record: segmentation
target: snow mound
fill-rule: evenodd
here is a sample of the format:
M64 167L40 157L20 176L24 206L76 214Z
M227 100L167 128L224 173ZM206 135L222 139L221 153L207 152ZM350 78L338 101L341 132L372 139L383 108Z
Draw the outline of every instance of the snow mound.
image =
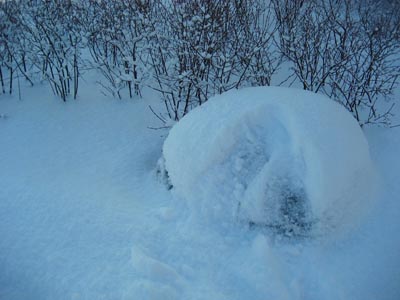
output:
M194 214L204 221L215 222L220 225L234 224L236 220L243 221L253 227L268 228L286 234L295 235L325 232L329 229L345 228L359 218L371 202L375 180L367 142L362 131L355 120L343 107L324 96L301 90L276 87L260 87L227 92L211 99L203 105L193 110L172 128L163 146L163 160L161 164L176 195L186 200Z

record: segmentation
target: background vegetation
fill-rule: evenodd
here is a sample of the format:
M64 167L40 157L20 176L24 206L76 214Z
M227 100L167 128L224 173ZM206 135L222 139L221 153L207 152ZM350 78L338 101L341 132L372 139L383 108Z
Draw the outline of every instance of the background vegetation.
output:
M370 124L391 125L391 112L395 101L391 96L398 82L400 71L400 4L391 1L329 0L192 0L188 1L148 0L8 0L0 3L0 94L17 93L21 97L21 87L46 81L55 94L65 101L78 96L80 82L88 70L95 69L101 74L98 83L102 90L116 98L140 97L143 88L149 87L159 92L166 110L154 113L167 125L169 119L178 120L194 107L200 105L212 96L234 88L271 85L299 86L307 90L325 94L339 102L349 110L361 125Z

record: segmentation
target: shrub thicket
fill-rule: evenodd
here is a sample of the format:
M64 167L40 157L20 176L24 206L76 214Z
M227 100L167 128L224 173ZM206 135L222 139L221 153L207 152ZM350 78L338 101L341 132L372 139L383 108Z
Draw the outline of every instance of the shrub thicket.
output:
M212 0L171 1L167 0L7 0L0 3L0 92L4 94L21 90L20 79L32 85L45 79L53 91L64 101L71 97L77 98L79 82L87 69L97 69L102 76L98 81L103 91L117 98L140 97L142 89L147 86L159 92L166 110L157 114L161 121L178 120L194 107L200 105L212 96L234 88L275 84L298 85L307 90L326 94L344 105L362 125L370 123L390 125L391 110L394 104L391 96L399 79L400 19L397 6L389 1L331 0Z

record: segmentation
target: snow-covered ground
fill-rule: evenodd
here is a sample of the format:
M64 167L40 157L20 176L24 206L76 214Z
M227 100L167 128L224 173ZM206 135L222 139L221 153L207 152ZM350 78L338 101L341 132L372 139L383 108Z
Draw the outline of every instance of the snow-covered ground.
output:
M160 130L149 130L147 126L157 126L157 121L148 108L148 104L157 105L150 94L141 100L127 101L110 100L100 94L96 86L89 86L82 91L79 101L62 102L56 99L43 86L25 90L24 101L0 96L0 226L0 299L9 300L22 299L251 299L400 299L400 176L400 129L367 128L365 132L370 146L372 159L381 177L380 190L373 208L356 230L329 240L318 239L290 241L241 226L224 227L219 230L198 218L193 218L190 209L182 199L173 196L157 178L156 169L167 132Z

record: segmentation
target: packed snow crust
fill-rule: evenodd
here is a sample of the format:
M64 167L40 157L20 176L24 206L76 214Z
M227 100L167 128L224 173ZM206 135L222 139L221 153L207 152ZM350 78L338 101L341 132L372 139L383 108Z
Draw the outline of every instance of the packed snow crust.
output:
M286 234L320 234L330 230L342 230L355 222L369 206L374 194L374 184L376 180L367 142L361 129L350 113L338 104L324 96L301 90L277 87L262 87L231 91L211 99L203 105L193 110L172 128L164 144L163 151L165 168L176 195L189 203L192 212L204 220L228 226L238 220L257 226L273 228Z

